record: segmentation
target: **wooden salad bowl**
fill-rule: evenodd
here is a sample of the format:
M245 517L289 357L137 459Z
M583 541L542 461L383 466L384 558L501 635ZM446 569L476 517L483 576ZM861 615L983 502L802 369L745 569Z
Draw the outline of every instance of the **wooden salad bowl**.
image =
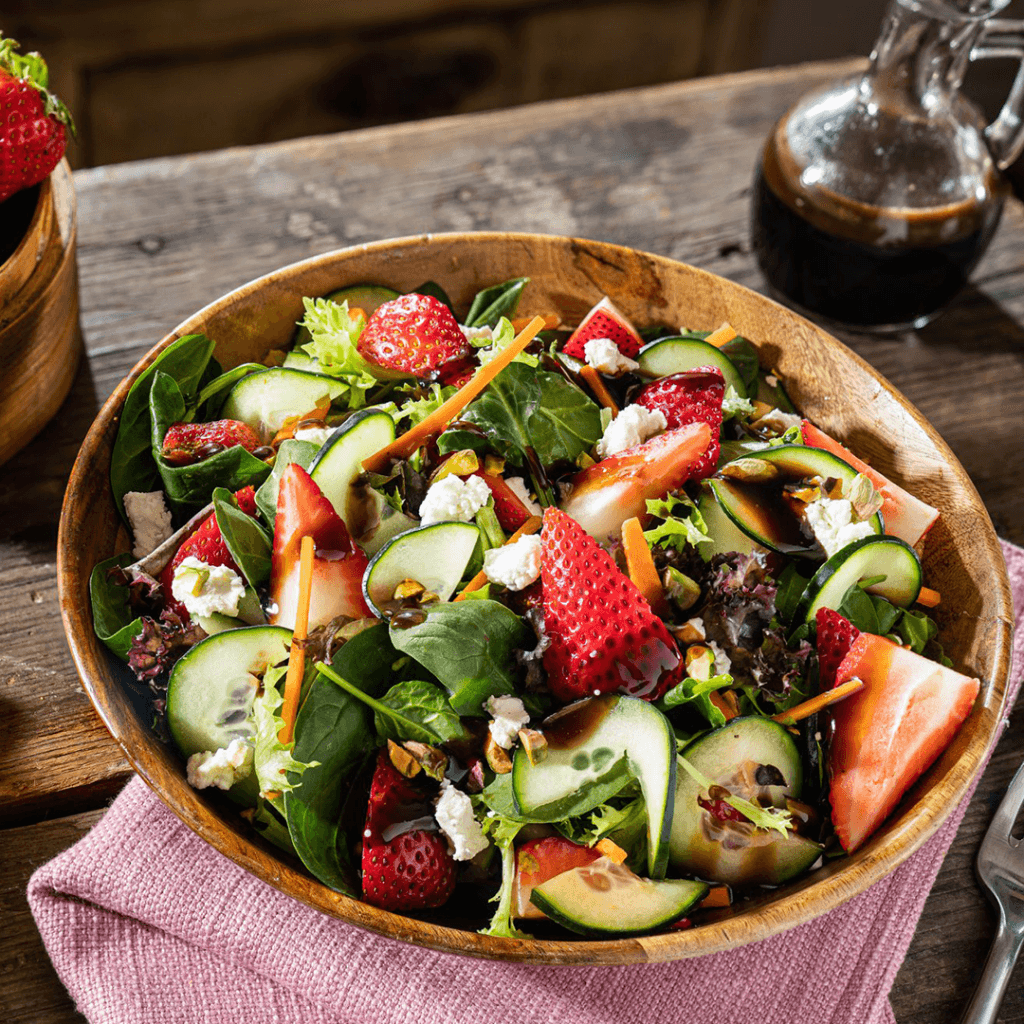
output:
M829 334L775 302L717 276L666 258L594 241L531 234L471 233L414 237L354 247L311 258L252 281L194 314L150 351L104 405L83 444L67 488L57 545L60 599L68 640L86 690L99 714L137 771L188 826L228 857L278 889L328 914L374 932L434 949L480 957L548 964L660 962L723 950L769 937L839 906L893 870L931 836L963 797L996 735L1004 711L1012 629L1012 608L1006 569L990 519L972 483L945 443L915 408L870 366ZM793 883L719 912L697 928L646 937L603 940L506 939L480 935L468 918L462 928L457 909L413 917L387 912L331 891L313 879L300 865L254 835L228 800L189 788L181 758L152 731L129 675L96 638L92 628L87 582L94 564L128 547L107 479L120 408L133 381L175 338L202 330L217 342L216 355L225 368L287 346L302 312L301 299L357 283L376 282L404 291L430 279L440 282L462 309L478 289L522 274L530 277L519 313L557 313L571 325L606 293L639 325L662 323L709 330L727 321L758 346L762 365L781 375L798 409L894 480L942 511L929 537L924 561L928 585L942 592L940 636L957 669L981 678L981 692L972 712L946 752L906 795L897 810L863 848Z

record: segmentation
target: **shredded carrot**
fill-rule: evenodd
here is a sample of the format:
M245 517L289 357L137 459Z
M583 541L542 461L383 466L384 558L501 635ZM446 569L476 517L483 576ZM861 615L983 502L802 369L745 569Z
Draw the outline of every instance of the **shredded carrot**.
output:
M618 416L619 408L609 392L597 370L589 365L585 365L580 368L579 372L590 387L595 396L602 405L612 411L613 416Z
M939 605L941 600L941 593L926 587L922 587L916 601L916 603L925 607L933 608Z
M733 706L735 699L729 691L726 691L732 700L728 699L717 691L711 691L708 695L711 703L722 712L727 722L738 716L738 708Z
M541 529L543 522L542 517L534 516L529 519L506 541L506 545L513 543L523 536L535 534ZM477 591L487 584L488 580L485 572L482 570L475 575L461 592L454 598L455 602L463 600L467 594Z
M362 462L362 468L368 472L378 472L384 469L392 458L402 458L407 457L434 435L438 434L525 348L542 328L544 323L542 317L534 317L529 324L513 341L492 360L482 366L469 381L435 411L387 446Z
M292 416L285 419L281 427L271 441L271 446L276 447L285 440L292 439L299 423L314 420L325 422L330 409L330 397L324 399L324 404L319 405L309 412L299 415Z
M711 887L708 893L698 906L702 909L710 909L731 906L732 902L731 893L728 886L722 885Z
M622 524L621 534L628 575L654 610L664 609L666 600L663 587L638 518L633 516Z
M617 864L624 863L628 856L627 852L620 847L608 838L604 838L595 844L595 849L610 860Z
M834 688L808 700L786 711L772 716L773 720L786 725L810 716L820 710L842 700L861 689L865 685L862 680L855 678Z
M543 322L541 330L551 330L558 327L561 322L561 318L556 314L547 314L542 317ZM526 328L530 323L533 318L527 317L514 318L510 321L514 331L518 332Z
M283 723L278 736L280 742L286 744L292 741L305 665L305 651L304 642L307 636L314 556L314 541L310 535L301 538L299 592L295 626L293 630L281 715Z
M707 343L719 348L738 336L734 328L726 322L710 334L705 340Z

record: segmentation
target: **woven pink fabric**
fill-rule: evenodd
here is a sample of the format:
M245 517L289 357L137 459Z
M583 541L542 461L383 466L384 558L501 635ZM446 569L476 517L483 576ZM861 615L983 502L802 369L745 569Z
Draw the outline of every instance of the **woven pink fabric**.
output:
M621 967L537 967L479 961L423 950L363 932L293 901L237 867L190 832L139 779L134 779L88 836L36 872L29 885L29 902L55 967L80 1009L92 1024L341 1024L420 1024L427 1022L578 1024L698 1021L704 1024L827 1022L834 1024L891 1024L893 1017L887 996L936 875L962 817L966 801L936 835L899 869L844 907L789 932L739 950L671 964ZM1015 694L1024 666L1024 549L1004 545L1019 620L1011 679Z

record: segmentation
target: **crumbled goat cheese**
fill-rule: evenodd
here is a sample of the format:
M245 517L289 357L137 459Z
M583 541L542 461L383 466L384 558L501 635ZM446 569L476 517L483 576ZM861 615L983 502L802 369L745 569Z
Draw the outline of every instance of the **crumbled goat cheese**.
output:
M294 434L294 439L311 443L321 447L331 435L334 431L334 428L323 426L308 426L297 429Z
M858 539L873 535L874 531L869 521L860 521L855 514L851 501L843 498L837 499L822 498L808 504L805 509L805 518L815 538L822 547L829 558L847 545Z
M505 479L505 483L520 501L531 515L539 516L543 514L543 510L539 504L533 500L523 477L511 477Z
M667 419L660 410L651 411L640 405L632 404L623 408L607 427L597 446L597 453L602 459L622 452L643 442L667 429Z
M133 554L136 559L142 559L171 536L173 531L171 514L166 505L162 491L144 492L128 491L123 497L125 510L131 526L134 540Z
M435 808L435 817L442 831L454 845L453 856L454 860L461 861L469 860L488 847L489 841L484 835L480 823L475 819L470 798L446 779L441 783L441 793Z
M513 591L523 590L539 577L541 570L541 539L539 535L521 536L517 541L485 552L483 569L490 582L503 585Z
M485 339L489 340L493 339L493 330L490 326L472 327L463 325L459 325L461 330L468 341L472 342L477 339Z
M731 669L731 660L727 654L723 651L715 641L707 641L707 645L714 655L714 674L719 675L728 674Z
M491 490L480 476L470 476L465 481L454 475L448 475L430 486L420 508L421 525L425 525L445 521L455 521L470 522L491 497Z
M203 789L213 786L227 791L236 783L245 779L252 773L254 762L254 748L244 740L235 738L227 748L221 748L214 752L208 751L196 753L190 756L187 762L187 781L193 788Z
M690 627L698 633L701 640L705 639L706 635L705 627L702 619L698 618L692 618L686 622L685 625Z
M240 576L227 566L211 566L190 555L175 568L171 588L174 599L184 605L191 616L208 616L216 613L237 616L239 603L244 594L245 586Z
M767 413L756 421L757 427L766 427L780 434L793 427L799 427L802 421L799 415L788 413L774 407Z
M618 347L610 338L595 338L585 343L584 350L586 362L592 367L602 373L614 376L621 373L634 371L639 368L639 363L623 355Z
M529 723L529 715L520 699L513 696L492 696L487 699L485 706L492 719L489 725L489 732L495 743L507 750L514 746L519 731Z

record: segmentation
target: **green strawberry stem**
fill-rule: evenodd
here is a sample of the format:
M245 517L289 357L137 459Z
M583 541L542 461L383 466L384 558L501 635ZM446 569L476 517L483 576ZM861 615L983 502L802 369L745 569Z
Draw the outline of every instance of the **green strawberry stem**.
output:
M72 137L77 139L77 132L72 115L64 103L48 89L49 77L48 66L40 54L34 51L27 54L17 52L20 45L16 40L0 36L0 70L5 71L14 78L27 83L40 92L44 100L45 114L56 119L66 126Z

